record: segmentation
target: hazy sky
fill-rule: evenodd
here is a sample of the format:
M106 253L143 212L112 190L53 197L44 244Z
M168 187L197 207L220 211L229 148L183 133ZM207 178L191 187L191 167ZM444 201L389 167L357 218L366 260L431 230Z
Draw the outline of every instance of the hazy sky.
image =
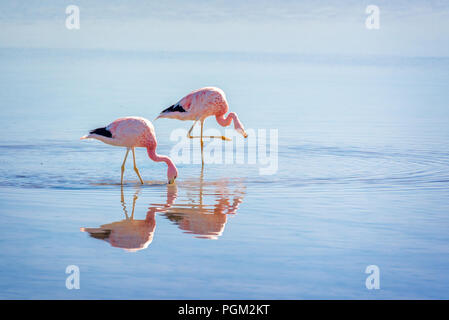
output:
M310 1L225 0L185 1L74 1L53 0L47 1L21 1L1 0L0 5L0 47L79 48L93 48L131 50L204 51L245 51L347 54L382 54L432 56L449 56L449 1L360 0L332 1L326 0ZM70 4L79 5L81 30L68 30L65 26L66 15L65 8ZM370 3L380 7L380 30L368 30L365 26L366 15L365 10Z

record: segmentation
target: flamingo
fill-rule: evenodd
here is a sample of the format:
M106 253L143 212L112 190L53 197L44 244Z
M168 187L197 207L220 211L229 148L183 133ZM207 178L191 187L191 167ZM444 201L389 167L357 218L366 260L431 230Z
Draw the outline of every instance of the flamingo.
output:
M116 146L126 147L127 150L121 168L121 185L123 185L123 180L126 162L129 151L131 150L133 155L134 169L141 183L144 184L139 171L136 165L135 152L135 147L142 147L147 149L148 156L155 162L164 162L168 165L167 173L168 183L173 184L178 174L177 168L168 156L158 155L156 152L157 143L154 128L151 122L145 118L137 117L124 117L116 120L107 126L93 130L87 135L80 138L83 139L96 139L108 144Z
M241 134L246 138L248 136L236 113L230 112L226 118L225 115L228 111L228 105L224 91L215 87L206 87L193 91L184 97L175 104L164 110L160 114L156 119L162 118L166 118L182 120L188 120L195 121L188 132L187 137L191 139L196 138L200 138L202 155L203 153L203 138L218 138L226 141L230 141L232 140L224 136L203 136L203 128L205 119L210 116L214 116L219 124L224 127L229 126L233 120L235 130ZM200 121L201 127L201 136L192 136L191 133L194 127L198 121Z

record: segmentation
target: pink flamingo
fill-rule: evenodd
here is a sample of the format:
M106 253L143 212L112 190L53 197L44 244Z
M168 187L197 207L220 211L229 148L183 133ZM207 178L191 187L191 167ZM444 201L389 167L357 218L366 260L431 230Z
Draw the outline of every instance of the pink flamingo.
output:
M134 165L134 169L142 184L144 184L136 164L135 155L135 147L141 147L146 148L150 159L156 162L165 162L168 166L167 173L168 183L173 184L178 174L177 168L169 157L156 154L156 149L157 143L154 128L151 122L145 118L137 117L125 117L116 120L107 126L90 131L88 135L81 137L81 139L96 139L108 144L116 146L126 147L127 149L124 160L121 167L121 183L123 186L123 178L125 169L125 165L129 151L132 150Z
M201 149L203 152L203 137L210 138L221 138L219 139L230 141L230 139L224 136L203 136L203 125L206 118L210 116L214 116L219 124L224 127L229 126L233 120L235 130L241 134L246 138L247 134L236 113L230 112L226 118L225 115L228 111L228 104L223 90L215 87L206 87L194 91L184 97L175 104L164 110L161 113L156 119L161 118L168 118L182 120L192 120L194 122L187 135L189 139L196 138L200 138L201 144ZM191 136L191 133L195 125L199 120L201 124L201 136Z

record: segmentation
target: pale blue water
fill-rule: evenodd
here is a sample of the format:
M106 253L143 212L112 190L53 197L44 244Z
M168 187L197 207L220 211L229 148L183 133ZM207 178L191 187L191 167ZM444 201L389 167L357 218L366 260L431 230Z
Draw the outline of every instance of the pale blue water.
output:
M0 121L0 298L115 298L138 299L181 298L259 298L274 299L331 298L356 299L449 298L449 150L448 146L449 130L449 59L372 56L357 57L222 53L148 53L65 50L0 49L0 102L2 114ZM160 111L193 89L211 85L220 87L227 93L232 111L236 111L248 129L279 129L279 169L275 175L261 176L258 165L241 164L225 165L207 164L202 177L200 164L177 164L180 172L176 187L165 186L165 165L151 162L142 149L137 151L138 165L147 184L140 188L129 161L121 202L120 168L124 150L96 142L79 141L80 136L121 116L138 115L154 119ZM161 154L168 154L174 143L168 137L174 128L188 129L190 124L172 120L157 120L155 124ZM380 290L366 290L364 268L374 264L380 267ZM131 214L135 198L134 222L122 222L115 234L99 230L91 236L79 228L94 228L123 220ZM81 273L81 290L66 290L67 265L78 265ZM219 128L212 119L205 126ZM141 250L125 250L121 247L133 247Z

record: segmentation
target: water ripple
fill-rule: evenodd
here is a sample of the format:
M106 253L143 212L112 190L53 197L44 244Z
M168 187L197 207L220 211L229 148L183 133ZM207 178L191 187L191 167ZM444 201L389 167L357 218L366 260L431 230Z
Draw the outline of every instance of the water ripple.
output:
M257 170L246 170L243 166L207 165L205 179L212 180L229 176L244 177L248 183L256 188L269 189L293 187L310 187L341 186L348 188L447 188L449 181L449 153L443 150L380 148L365 148L350 146L341 147L312 144L282 146L279 150L279 171L272 176L260 176ZM71 144L57 141L34 145L21 144L11 145L0 145L0 164L0 186L28 188L81 189L108 188L117 184L119 169L118 165L121 160L122 155L117 148L108 148L104 146ZM165 184L165 169L149 161L139 158L139 166L158 184ZM199 177L198 165L182 165L180 169L182 173L180 181L189 177ZM129 184L137 183L136 177L128 176L127 180Z

